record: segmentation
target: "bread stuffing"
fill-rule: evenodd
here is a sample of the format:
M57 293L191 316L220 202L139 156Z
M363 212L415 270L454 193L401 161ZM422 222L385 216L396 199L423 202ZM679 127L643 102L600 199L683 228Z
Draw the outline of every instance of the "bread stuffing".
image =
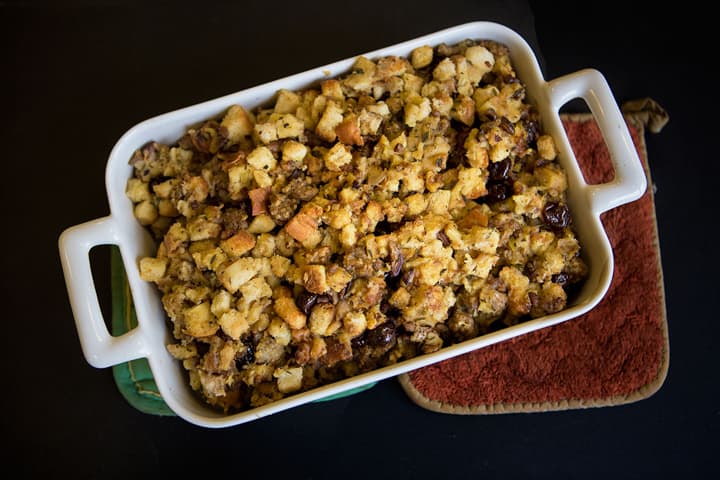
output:
M543 133L538 116L512 66L507 48L491 41L467 40L455 45L420 46L406 57L358 58L350 71L301 91L280 90L269 106L248 111L241 105L231 105L222 116L192 127L174 144L150 143L138 149L130 160L134 173L126 188L137 219L158 239L156 255L139 260L140 277L158 287L174 340L167 349L187 370L191 387L210 405L228 414L266 404L290 395L437 350L514 324L561 311L587 274L566 200L567 181L552 136Z

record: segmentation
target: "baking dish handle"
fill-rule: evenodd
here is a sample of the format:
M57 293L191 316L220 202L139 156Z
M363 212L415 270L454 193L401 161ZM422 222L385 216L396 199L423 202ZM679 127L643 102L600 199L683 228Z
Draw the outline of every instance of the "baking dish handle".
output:
M59 248L67 289L83 352L89 364L98 368L104 368L138 358L147 356L146 342L140 328L136 328L121 336L115 337L110 334L106 326L99 304L90 266L89 251L96 245L119 244L116 224L113 218L109 216L71 227L64 231L59 238Z
M591 208L594 213L599 214L616 207L640 198L645 192L647 185L646 176L624 119L606 80L598 70L586 69L553 80L548 82L550 101L556 111L566 103L576 98L584 99L596 120L609 151L614 166L615 176L613 181L603 184L587 186Z

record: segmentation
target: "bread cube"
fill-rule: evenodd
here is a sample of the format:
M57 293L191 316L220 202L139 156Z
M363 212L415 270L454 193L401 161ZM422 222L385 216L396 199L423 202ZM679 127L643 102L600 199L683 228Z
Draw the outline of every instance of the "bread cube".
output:
M382 116L372 112L367 109L363 109L360 113L358 117L358 127L360 131L361 135L375 135L378 131L383 120Z
M500 235L497 229L479 226L473 226L467 234L463 236L463 241L468 248L491 254L495 254L499 243Z
M500 256L484 253L479 253L474 257L466 253L463 259L462 270L468 275L472 275L481 278L487 278L490 272L497 262Z
M257 186L260 188L267 188L271 186L273 182L272 178L270 176L266 171L262 170L253 170L253 177Z
M274 108L274 113L283 114L290 113L294 114L301 103L301 98L299 94L285 89L278 90L278 96Z
M551 245L555 238L555 236L551 231L540 230L530 235L530 248L533 254L538 255L543 254Z
M544 189L553 190L558 193L564 192L567 188L567 179L565 173L560 168L552 164L546 165L535 168L533 174L536 179L539 186Z
M296 240L302 243L310 238L318 229L317 222L315 219L303 212L299 212L285 225L285 231Z
M485 74L491 71L495 64L495 56L486 48L484 46L476 45L467 48L464 54L471 66L468 69L468 79L473 85L477 85Z
M485 101L478 111L481 117L488 117L487 113L491 110L494 112L494 116L498 118L505 117L512 123L516 123L521 119L522 115L525 110L523 104L524 92L524 88L521 83L515 82L503 86L498 95L492 97Z
M167 266L167 259L147 257L140 260L140 275L143 280L150 282L157 282L161 280L165 274Z
M151 200L151 196L148 183L141 180L137 178L132 178L128 180L126 190L126 194L130 200L134 203Z
M441 82L454 78L456 74L456 68L454 62L448 57L446 57L437 65L433 71L433 78Z
M271 257L274 253L276 244L275 240L275 236L267 233L264 233L259 235L256 239L256 243L254 248L252 252L252 256L257 257Z
M326 355L327 351L327 345L324 339L318 336L314 336L312 340L310 354L310 360L315 361Z
M327 215L327 224L336 229L341 229L352 221L351 211L348 206L342 206L330 211Z
M273 122L265 122L267 123L256 124L254 127L254 132L261 143L268 144L278 140L278 132L276 124Z
M165 199L160 199L157 206L158 212L160 216L169 217L174 217L180 214L179 213L175 205L172 201Z
M240 287L258 274L262 266L261 262L257 259L248 257L242 257L223 269L219 274L219 279L225 288L231 293L235 293Z
M184 345L182 344L170 344L166 346L169 353L175 358L179 360L187 360L193 358L197 356L197 347L193 344Z
M342 89L341 83L335 79L329 79L321 82L321 93L326 97L341 101L344 99L344 95Z
M425 67L429 65L432 61L433 57L433 48L429 46L425 45L414 49L411 53L411 63L414 69L420 69Z
M425 119L432 111L430 100L426 97L422 97L417 94L410 94L406 102L404 109L405 116L404 117L405 124L411 127L415 127L417 123Z
M189 308L184 311L183 320L183 332L188 335L195 337L206 337L215 334L219 328L214 316L212 314L210 308L210 303L204 302Z
M361 312L356 311L352 311L347 313L343 319L343 328L347 335L351 338L357 337L362 334L366 330L367 326L367 320L365 314Z
M224 333L230 337L236 340L238 339L249 330L249 324L247 318L242 313L235 309L230 309L219 316L218 323Z
M459 95L457 100L454 103L451 112L451 117L468 126L470 126L474 123L475 109L475 103L469 96L463 95Z
M177 186L180 182L179 179L170 179L163 182L153 185L153 191L158 197L162 199L166 199L170 197L173 191Z
M226 128L228 133L227 137L230 144L235 144L239 142L245 137L251 134L253 131L254 122L250 114L240 105L234 105L229 108L220 125Z
M331 142L335 140L337 135L336 134L335 129L343 120L343 109L334 101L328 101L324 111L316 127L316 134L326 141Z
M428 205L428 201L422 193L416 193L405 198L405 202L408 208L406 212L406 217L413 217L419 215L424 212Z
M557 157L557 152L553 138L549 135L541 135L537 140L537 148L539 156L543 159L548 160L553 160Z
M228 171L228 189L231 195L237 196L246 189L250 187L253 180L253 169L246 165L239 165L231 167Z
M278 139L293 138L297 137L303 134L304 130L304 123L291 113L277 115L275 122L277 131Z
M468 199L476 199L487 194L485 179L485 177L482 170L478 168L466 168L460 167L458 171L458 180L457 184L463 196Z
M515 317L521 316L530 312L531 304L528 294L529 279L524 275L515 267L504 267L499 273L499 277L508 289L508 314Z
M217 270L227 259L227 255L218 247L214 247L212 248L205 248L190 252L198 268L202 270Z
M277 343L283 346L287 346L290 342L292 338L290 329L287 323L281 319L276 316L270 323L267 330L270 335L274 338Z
M339 236L339 239L342 245L346 247L351 247L355 245L357 241L357 228L352 224L348 224L342 228L342 230Z
M402 57L396 56L386 56L378 59L376 63L376 76L381 79L386 79L393 76L401 76L407 71L410 66L408 60Z
M294 367L292 368L280 368L276 369L273 375L277 380L277 388L282 393L291 393L302 389L303 367Z
M283 276L287 273L289 268L291 264L291 260L285 257L277 255L274 255L270 261L271 268L274 275L279 278Z
M327 283L330 289L336 292L341 292L347 285L352 279L352 275L348 271L341 267L337 265L332 265L327 268Z
M340 171L342 167L348 164L352 161L352 155L342 143L338 142L324 154L324 163L327 169L331 171Z
M335 129L338 140L344 144L349 145L355 145L362 146L364 143L358 123L358 118L354 115L348 115Z
M222 225L210 220L203 215L195 217L195 218L187 224L187 230L191 241L197 241L215 238L219 236L222 230Z
M136 205L134 209L134 214L138 221L143 225L150 225L156 221L158 217L158 212L156 206L152 202L148 200L144 200Z
M396 290L388 300L389 304L396 308L401 309L405 308L409 303L411 297L409 292L405 287L401 287Z
M514 205L514 213L521 215L525 215L531 218L540 218L543 205L543 198L538 192L537 187L531 187L526 189L523 193L513 195L512 198Z
M220 317L224 313L230 310L233 302L233 297L230 293L223 289L219 289L213 297L211 304L211 311L216 317Z
M275 313L288 323L289 326L294 329L299 329L305 327L307 318L305 314L300 311L292 297L283 297L275 300L273 307Z
M247 230L248 233L254 234L267 233L272 231L276 226L275 222L270 215L264 213L254 217Z
M359 56L356 60L353 66L353 72L344 82L346 86L359 93L369 93L371 90L373 85L373 81L377 68L375 63L363 56Z
M247 164L258 170L271 170L275 168L277 164L277 161L270 150L267 147L261 146L254 149L247 157Z
M433 213L437 215L447 215L448 211L451 194L452 193L448 190L441 189L429 195L428 200L428 210Z
M473 129L465 142L466 156L471 167L476 168L486 168L489 164L490 157L487 143L484 141L480 141L477 136L478 132L477 129Z
M472 97L475 103L475 107L478 114L482 116L485 115L490 107L485 105L490 99L496 96L500 93L497 87L493 85L489 85L482 88L476 88L473 93Z
M272 295L272 290L264 278L260 276L258 276L246 282L246 283L239 287L239 291L242 295L243 300L248 303L253 302L259 299L273 296Z
M319 294L325 293L329 288L327 281L326 271L324 265L308 265L303 268L303 282L305 287L309 292Z
M319 304L314 307L310 313L309 324L310 331L314 334L320 336L327 336L335 332L331 330L331 325L335 319L335 307L331 304Z
M169 150L169 158L163 169L162 175L168 177L177 176L187 169L193 157L193 152L190 150L186 150L182 148L174 147Z
M306 155L308 150L306 146L303 144L293 140L291 140L284 143L282 150L283 161L289 162L298 163L302 162Z

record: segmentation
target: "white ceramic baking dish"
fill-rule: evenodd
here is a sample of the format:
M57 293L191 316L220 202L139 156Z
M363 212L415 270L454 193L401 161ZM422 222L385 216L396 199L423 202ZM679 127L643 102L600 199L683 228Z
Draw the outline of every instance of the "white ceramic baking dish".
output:
M369 58L391 55L405 56L421 45L453 44L468 38L495 40L508 46L518 75L526 86L529 99L539 110L543 129L556 139L560 162L567 172L569 182L568 201L590 274L577 298L566 310L498 331L397 364L295 395L265 406L240 413L224 415L207 407L190 389L187 376L180 363L171 357L164 346L172 341L156 286L139 278L138 260L155 252L155 246L150 234L134 219L132 205L125 193L126 182L133 172L128 162L134 151L149 141L175 143L190 125L221 115L231 104L240 104L249 109L268 102L280 88L293 90L307 87L322 79L347 72L355 61L354 57L153 118L136 125L120 138L110 154L106 171L106 186L111 212L109 216L69 228L59 238L59 247L68 291L84 355L92 366L100 368L143 357L148 359L159 390L168 406L184 420L206 427L225 427L239 424L406 372L579 316L594 307L605 294L613 275L613 253L600 220L602 212L639 198L646 190L646 179L628 130L611 91L603 76L595 70L584 70L550 81L544 80L533 51L517 33L497 23L475 22L451 28L365 54ZM105 325L93 283L88 254L92 247L105 244L117 245L121 253L137 313L138 327L119 337L111 336ZM587 102L600 127L614 162L615 176L612 182L599 185L586 185L561 123L558 111L567 101L580 97Z

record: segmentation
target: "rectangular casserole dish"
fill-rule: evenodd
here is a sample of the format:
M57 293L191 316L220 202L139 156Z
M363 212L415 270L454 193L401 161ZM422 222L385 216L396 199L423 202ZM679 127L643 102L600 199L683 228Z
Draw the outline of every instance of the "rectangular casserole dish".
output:
M573 213L574 227L583 249L583 256L589 268L589 275L577 297L561 312L532 320L390 366L294 395L261 407L229 415L212 410L191 391L185 369L167 352L166 345L172 341L158 290L139 276L138 260L155 253L155 242L135 218L131 202L125 194L126 183L133 173L128 161L135 150L150 141L173 143L192 125L220 115L231 105L240 104L249 110L266 103L281 89L297 90L349 71L357 56L150 119L135 126L122 136L110 154L106 170L106 186L111 212L109 216L69 228L59 238L59 248L69 295L84 355L92 366L102 368L143 357L148 359L159 390L168 406L179 416L194 424L207 427L225 427L239 424L403 373L579 316L594 307L607 292L613 273L612 249L600 220L602 212L639 198L646 189L645 176L625 123L610 89L602 75L594 70L584 70L550 81L544 79L531 48L517 33L497 23L473 22L444 30L363 55L372 59L388 55L408 56L414 48L424 45L453 44L468 38L493 40L506 45L519 78L525 84L529 102L535 105L540 115L543 130L553 136L557 145L559 161L568 176L568 202ZM137 314L138 327L119 337L111 336L105 325L94 288L88 254L92 247L104 244L117 245L121 253ZM584 180L559 118L559 108L573 98L584 98L596 118L611 154L615 169L614 181L601 185L588 185Z

